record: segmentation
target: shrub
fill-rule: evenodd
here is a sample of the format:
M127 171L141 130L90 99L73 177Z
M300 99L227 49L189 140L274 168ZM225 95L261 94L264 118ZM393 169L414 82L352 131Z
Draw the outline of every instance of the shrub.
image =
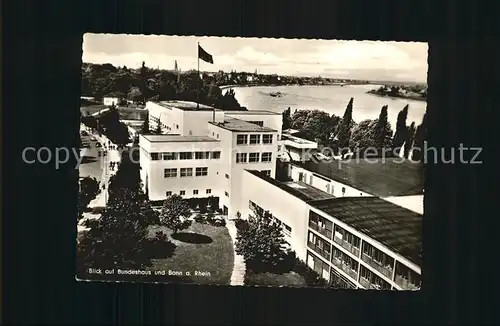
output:
M235 222L235 226L238 231L243 231L244 229L248 229L249 225L249 222L246 220L238 219L233 222Z
M328 287L328 282L324 279L315 271L309 267L306 263L302 261L295 257L295 263L292 268L292 270L303 277L307 285L313 287Z
M204 223L205 221L205 217L201 214L199 213L195 215L194 220L195 222L200 223Z
M220 216L210 215L211 216L207 216L207 220L210 225L217 227L222 227L226 225L226 222L224 218Z
M265 272L286 272L285 267L290 267L291 253L286 248L286 242L283 235L282 228L271 216L268 212L255 216L251 216L249 220L248 227L243 227L238 230L236 245L236 252L244 256L247 267L256 273Z

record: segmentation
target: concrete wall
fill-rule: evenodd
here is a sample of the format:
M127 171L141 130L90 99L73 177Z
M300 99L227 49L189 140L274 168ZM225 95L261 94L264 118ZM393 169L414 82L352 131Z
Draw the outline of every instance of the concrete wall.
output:
M242 174L245 169L262 171L260 170L271 170L271 178L275 178L276 170L277 148L277 133L268 133L232 133L231 146L232 150L230 160L230 199L231 205L229 214L231 216L236 213L234 207L240 207L242 204L241 189L246 187L242 179ZM272 144L255 144L237 145L237 136L243 134L247 135L254 134L273 134L273 140ZM265 152L270 152L272 153L270 162L260 162L261 156L258 162L236 163L236 159L237 153L247 153L247 160L250 153L260 153L260 156Z
M272 215L292 228L291 233L286 238L299 258L305 261L306 257L306 245L308 225L308 215L309 209L307 204L303 201L281 189L244 170L241 177L242 185L241 201L237 209L241 214L241 218L248 218L249 214L253 214L249 207L250 200L264 209L270 211Z
M266 127L271 128L278 131L278 134L281 138L282 130L282 115L280 114L272 115L274 114L247 114L239 112L230 112L225 112L225 115L234 118L246 121L263 121L263 125Z
M204 151L220 151L220 146L218 142L193 142L187 143L181 142L159 143L150 143L141 137L138 142L141 149L140 163L141 165L141 177L144 184L147 176L149 196L150 200L162 200L166 198L166 192L170 191L174 194L180 194L181 190L185 191L184 198L199 197L206 197L209 195L220 196L222 178L224 174L221 165L221 159L212 159L170 160L151 160L148 153L155 152L181 152L185 151L189 152ZM164 170L167 168L177 168L177 177L164 178ZM208 176L195 176L195 167L208 167ZM180 177L180 168L193 168L193 176L185 177ZM206 189L211 189L211 194L206 193ZM193 194L193 190L198 190L198 194Z
M103 104L107 106L111 106L113 105L117 106L118 104L119 99L114 97L103 97Z
M351 197L370 196L374 196L372 195L352 187L336 181L331 180L327 181L325 177L319 177L319 174L317 174L294 165L289 165L289 176L295 181L302 181L320 190L324 191L333 195L336 197ZM302 180L300 180L300 173L302 173ZM344 194L342 191L343 187L345 190Z
M190 135L199 136L203 136L208 135L209 131L208 127L209 123L208 122L214 120L214 115L213 111L191 111L187 110L185 111L181 111L182 115L182 121L183 123L180 127L180 134L186 136ZM215 111L215 122L224 122L224 111Z

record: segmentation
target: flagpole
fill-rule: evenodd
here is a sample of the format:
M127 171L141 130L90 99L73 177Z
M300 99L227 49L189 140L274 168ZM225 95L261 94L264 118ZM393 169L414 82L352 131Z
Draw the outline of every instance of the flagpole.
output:
M200 66L199 49L199 43L198 41L198 45L197 52L198 50L197 59L198 57L197 64L197 68L198 78L200 78L200 82L201 82L200 71L199 64ZM197 96L197 107L199 110L199 103L200 87L200 83L198 83Z

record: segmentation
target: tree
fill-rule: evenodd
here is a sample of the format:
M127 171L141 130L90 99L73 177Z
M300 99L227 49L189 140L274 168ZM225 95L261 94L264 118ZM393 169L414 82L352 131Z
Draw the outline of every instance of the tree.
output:
M363 150L370 147L373 147L373 131L376 121L371 119L367 119L362 121L354 127L350 140L349 146L352 151L359 150Z
M239 229L237 234L236 249L237 253L243 255L248 268L257 273L262 272L275 272L292 266L287 266L291 257L291 252L286 247L286 243L283 233L282 228L269 212L262 212L250 217L248 223L245 227Z
M316 141L324 145L328 145L336 128L339 119L335 119L337 116L331 116L327 113L323 111L317 110L312 110L308 112L306 120L301 130L306 133L306 138L312 141Z
M97 266L104 269L121 268L141 268L149 263L149 258L146 251L148 240L148 227L157 218L157 214L151 207L142 194L126 189L121 189L111 196L100 218L85 221L85 225L90 228L83 236L78 247L78 258L80 262L79 266L86 267Z
M377 149L381 155L382 154L382 150L386 148L390 148L392 143L391 141L393 132L389 122L388 121L388 115L387 111L388 109L388 105L382 107L381 111L373 130L373 147Z
M149 119L149 111L147 111L146 114L146 116L143 123L141 128L141 132L140 133L145 135L150 134Z
M422 122L417 128L415 132L414 143L414 147L418 148L420 150L413 151L413 153L412 160L419 161L421 161L423 157L424 144L426 137L427 127L427 123L426 114L424 114L422 121Z
M341 121L339 125L338 132L337 130L338 145L341 151L344 151L349 145L350 138L351 136L352 118L353 102L354 98L351 98L346 108L345 112Z
M162 125L161 126L161 121L158 119L155 130L154 129L154 134L159 135L163 134Z
M175 235L180 230L188 229L192 222L186 218L189 217L191 209L187 202L179 195L175 194L166 199L160 213L160 224L165 226L171 229Z
M282 114L282 130L290 129L292 124L291 109L289 106L288 109L284 110Z
M406 123L408 112L409 105L406 105L399 113L397 118L396 129L393 140L392 145L394 149L401 148L407 137L408 125L407 127ZM394 154L398 155L400 151L401 150Z
M409 128L408 129L407 136L406 140L404 144L404 156L405 158L409 158L414 144L415 134L415 122L412 122Z
M143 94L138 87L133 87L135 86L131 87L128 93L127 98L132 101L136 103L139 102L141 102L143 98Z
M100 192L99 183L96 178L88 176L80 179L80 189L78 199L78 204L79 218L81 218L84 211L90 203Z

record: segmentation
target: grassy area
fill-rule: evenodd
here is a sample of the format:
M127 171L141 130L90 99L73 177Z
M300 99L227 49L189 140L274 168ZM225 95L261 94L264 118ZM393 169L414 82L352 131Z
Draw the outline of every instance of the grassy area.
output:
M245 276L245 285L260 286L276 286L299 287L306 287L306 282L302 276L295 272L291 271L291 272L283 274L277 274L267 273L257 274L247 273Z
M169 239L177 246L172 257L161 259L152 259L152 270L169 270L186 272L191 271L191 277L187 277L187 281L199 284L229 284L234 264L233 244L227 228L223 227L214 227L209 225L193 222L192 226L188 230L179 231L177 236L172 237L172 231L164 227L153 226L150 230L152 236L158 231L162 231L169 235ZM211 276L194 276L195 271L204 272L209 272Z

